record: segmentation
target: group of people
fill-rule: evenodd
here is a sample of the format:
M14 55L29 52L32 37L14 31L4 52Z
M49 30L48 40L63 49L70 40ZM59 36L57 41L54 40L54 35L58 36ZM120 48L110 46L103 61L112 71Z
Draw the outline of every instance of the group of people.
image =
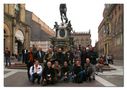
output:
M93 70L92 65L90 62L90 59L88 58L86 58L86 63L85 63L83 68L81 65L81 60L79 59L75 60L74 66L73 64L72 66L66 61L65 60L63 66L60 65L58 61L55 61L54 63L50 61L47 61L46 65L44 67L40 65L38 60L37 59L34 63L30 68L29 72L30 76L30 78L29 78L32 83L34 84L36 79L37 79L37 83L39 84L41 83L43 85L54 84L61 81L66 82L72 81L73 82L78 83L82 83L83 81L87 81L87 80L91 81L92 80L91 75L93 74Z
M75 49L67 51L61 48L57 49L55 47L54 51L52 48L49 48L47 52L42 51L42 48L37 49L34 45L33 47L28 50L27 49L23 49L22 54L23 52L23 62L27 64L27 68L28 78L33 84L35 82L35 78L39 79L37 81L38 84L42 83L44 85L53 84L60 81L72 81L76 83L81 83L84 81L91 81L92 79L95 80L95 73L97 64L97 60L98 56L96 52L94 50L92 46L86 47L88 48L83 47L79 47ZM98 66L99 68L99 65Z
M85 81L88 81L95 80L95 71L100 70L101 70L101 72L105 62L105 57L102 56L97 59L98 57L97 51L96 53L91 45L87 47L82 47L80 46L71 50L67 51L66 49L60 48L53 48L55 49L49 48L47 52L44 52L41 47L37 49L33 44L33 48L32 46L28 51L25 47L22 51L22 54L23 58L22 62L26 64L27 65L27 69L28 79L33 83L35 83L36 78L39 85L40 83L43 85L53 84L62 81L71 81L77 83L81 83ZM5 55L8 56L10 55L8 51L9 50L5 51Z

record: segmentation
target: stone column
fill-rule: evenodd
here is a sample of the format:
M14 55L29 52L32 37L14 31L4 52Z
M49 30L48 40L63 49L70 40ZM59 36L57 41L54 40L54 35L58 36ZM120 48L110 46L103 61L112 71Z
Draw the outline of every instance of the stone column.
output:
M16 52L15 51L15 37L16 25L16 20L14 18L12 25L12 53Z
M30 27L27 26L25 31L24 40L24 48L25 46L28 50L30 46Z

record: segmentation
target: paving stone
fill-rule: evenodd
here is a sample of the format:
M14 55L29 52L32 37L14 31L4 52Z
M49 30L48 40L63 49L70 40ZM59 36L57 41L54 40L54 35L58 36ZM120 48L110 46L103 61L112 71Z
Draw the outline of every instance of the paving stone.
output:
M99 76L110 82L114 84L119 87L123 87L124 85L124 81L123 76L119 75L105 75L107 76L104 75Z

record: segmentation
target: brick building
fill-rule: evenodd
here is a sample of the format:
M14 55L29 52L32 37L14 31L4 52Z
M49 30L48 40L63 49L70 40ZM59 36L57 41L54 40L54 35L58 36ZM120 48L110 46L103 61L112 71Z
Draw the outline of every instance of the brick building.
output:
M54 36L55 34L55 32L45 23L38 17L32 12L31 12L27 10L26 11L26 21L29 26L31 26L30 39L30 46L31 48L33 44L37 47L41 47L44 51L48 51L47 50L50 46L51 45L50 42L50 38Z
M124 16L123 17L124 13L123 15L124 11L123 8L124 8L123 4L105 4L105 7L103 13L103 19L98 28L98 49L99 55L105 54L106 55L113 55L114 59L119 60L123 60L123 56L124 55L123 53L124 49L123 44L124 46L123 38L124 40L123 36L124 37L123 31L124 33L123 26L124 28L123 24L123 20Z
M86 47L89 45L91 45L91 35L90 31L88 32L76 32L72 33L72 37L74 38L74 45L78 47L80 45Z

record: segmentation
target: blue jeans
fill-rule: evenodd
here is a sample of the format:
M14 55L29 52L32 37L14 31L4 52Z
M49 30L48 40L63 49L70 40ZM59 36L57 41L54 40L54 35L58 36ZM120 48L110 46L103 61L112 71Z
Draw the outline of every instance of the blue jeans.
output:
M79 71L79 75L82 81L83 79L84 81L85 75L86 77L85 71L81 71L80 73Z
M30 79L33 83L37 77L38 81L39 82L40 82L41 76L41 74L35 74L35 73L31 75Z
M10 57L5 57L5 62L7 67L8 66L8 62L10 67L11 64Z
M83 82L86 76L84 69L83 71L80 71L76 76L74 79L76 83L77 82L78 83Z

